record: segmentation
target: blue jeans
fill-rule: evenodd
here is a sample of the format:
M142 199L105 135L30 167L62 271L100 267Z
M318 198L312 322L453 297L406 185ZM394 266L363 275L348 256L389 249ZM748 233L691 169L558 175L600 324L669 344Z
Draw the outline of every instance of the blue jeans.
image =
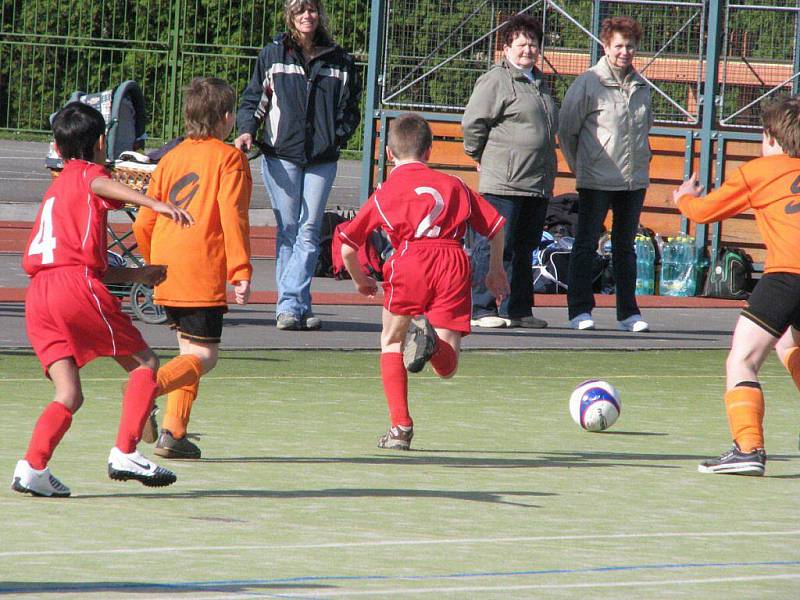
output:
M531 316L533 301L532 253L540 241L548 204L547 198L532 196L513 196L484 194L484 198L505 218L503 262L510 285L510 294L497 306L495 299L486 286L485 281L489 258L489 241L475 232L471 252L473 268L472 293L472 318L476 319L486 316L501 316L505 318L518 319Z
M278 290L277 314L288 314L299 318L312 315L310 287L319 252L321 224L327 201L337 170L337 162L310 165L303 167L281 159L265 156L262 160L262 176L269 195L277 223L277 249L276 278Z
M579 211L576 237L570 256L568 279L568 314L570 320L583 313L590 313L595 305L592 287L592 274L593 264L606 216L610 207L613 215L611 235L612 247L612 264L616 287L616 318L621 321L640 312L635 297L637 270L634 242L645 197L645 189L629 191L608 191L585 189L579 189Z

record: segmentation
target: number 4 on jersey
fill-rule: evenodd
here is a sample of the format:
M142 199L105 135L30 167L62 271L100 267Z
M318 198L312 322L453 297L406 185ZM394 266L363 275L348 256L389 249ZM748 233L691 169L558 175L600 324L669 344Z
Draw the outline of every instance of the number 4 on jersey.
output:
M52 214L55 197L49 197L44 203L40 218L39 228L27 251L29 256L40 254L42 255L41 264L49 264L54 262L54 251L56 247L56 239L53 235L53 231Z

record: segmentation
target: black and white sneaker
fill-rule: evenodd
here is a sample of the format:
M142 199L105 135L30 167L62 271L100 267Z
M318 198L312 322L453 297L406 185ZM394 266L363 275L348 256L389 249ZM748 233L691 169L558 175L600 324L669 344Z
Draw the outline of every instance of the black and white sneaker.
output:
M739 446L734 442L732 449L724 453L718 458L701 462L698 467L699 473L716 474L732 474L750 476L763 476L765 472L765 465L767 458L764 448L758 448L746 453L740 450Z
M108 474L111 479L121 481L133 479L139 481L144 485L150 487L161 487L170 485L177 480L176 474L155 464L137 451L126 454L121 452L118 448L114 447L109 454L108 463Z
M21 493L29 493L34 496L47 497L68 497L71 493L70 489L54 476L47 467L41 470L33 469L25 459L17 461L12 481L12 489Z
M425 316L420 315L412 319L409 325L404 344L403 353L403 360L406 370L411 373L416 373L421 371L433 354L436 348L437 336L435 330Z

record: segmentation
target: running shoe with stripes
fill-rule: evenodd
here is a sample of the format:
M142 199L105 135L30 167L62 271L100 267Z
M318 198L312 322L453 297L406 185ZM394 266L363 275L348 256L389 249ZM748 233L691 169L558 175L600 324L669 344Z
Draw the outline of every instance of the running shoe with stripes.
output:
M413 437L413 427L405 427L397 425L390 428L387 433L379 437L378 444L378 448L405 450L409 450L411 441Z
M25 459L17 461L12 481L12 489L21 493L29 493L34 496L47 497L68 497L71 493L70 489L54 476L51 473L48 466L41 470L33 469Z
M109 454L108 463L108 474L111 479L120 481L131 480L136 480L149 487L161 487L170 485L177 480L176 474L155 464L137 451L127 454L114 447Z
M437 336L435 330L425 316L421 315L411 319L405 339L403 351L403 361L407 371L411 373L416 373L422 370L433 354L436 348Z
M765 465L767 458L766 454L763 448L759 448L755 449L750 452L743 452L734 441L732 449L724 453L718 458L701 462L698 467L699 473L714 474L730 474L750 476L763 476L765 472Z

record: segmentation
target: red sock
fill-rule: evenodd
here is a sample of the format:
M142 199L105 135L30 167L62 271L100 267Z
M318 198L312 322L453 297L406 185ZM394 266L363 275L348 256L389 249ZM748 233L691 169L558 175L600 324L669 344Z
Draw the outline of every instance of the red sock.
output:
M401 425L405 427L411 427L413 423L408 410L407 389L408 375L403 363L402 353L397 352L381 353L380 360L381 375L385 394L387 401L392 426Z
M130 372L127 386L122 400L122 413L116 442L116 446L122 453L130 453L134 451L141 438L142 430L152 408L157 389L156 375L153 370L146 368L138 368Z
M458 356L454 348L449 343L437 338L436 348L430 360L432 366L437 375L441 377L448 377L456 370L458 362Z
M70 426L72 419L72 414L66 406L58 402L53 401L45 407L35 425L25 458L32 468L38 470L44 469L47 465L55 448L59 443Z

